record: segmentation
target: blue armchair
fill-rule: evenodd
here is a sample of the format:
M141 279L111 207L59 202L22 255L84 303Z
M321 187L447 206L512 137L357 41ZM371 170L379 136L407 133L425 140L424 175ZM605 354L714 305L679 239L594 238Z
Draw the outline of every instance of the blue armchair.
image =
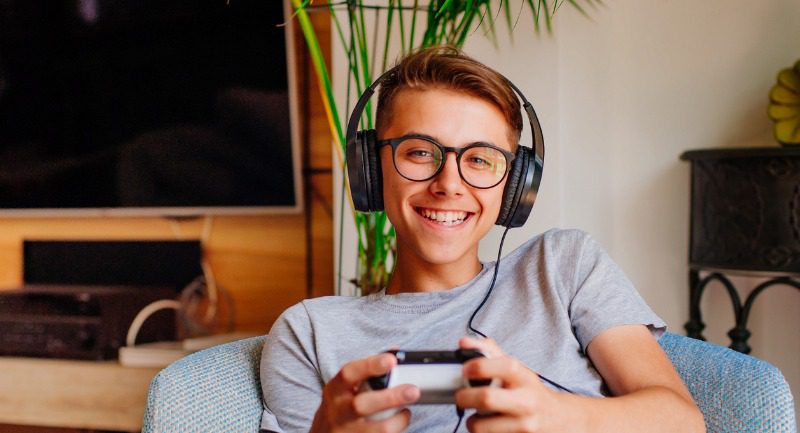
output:
M210 348L183 358L164 369L154 378L150 386L144 420L143 433L233 432L258 433L262 408L261 392L258 368L264 337L256 337ZM709 432L796 432L794 404L788 385L779 370L768 363L723 347L685 337L667 333L659 341L687 386L703 414Z

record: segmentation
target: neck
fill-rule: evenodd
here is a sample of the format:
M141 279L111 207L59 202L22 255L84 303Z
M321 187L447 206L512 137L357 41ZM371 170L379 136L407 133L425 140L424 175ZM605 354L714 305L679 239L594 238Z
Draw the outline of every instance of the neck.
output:
M465 284L475 277L480 271L482 266L476 254L453 263L441 264L427 263L415 256L405 256L400 253L400 248L398 248L398 255L397 264L386 291L387 294L394 294L406 292L431 292L447 290Z

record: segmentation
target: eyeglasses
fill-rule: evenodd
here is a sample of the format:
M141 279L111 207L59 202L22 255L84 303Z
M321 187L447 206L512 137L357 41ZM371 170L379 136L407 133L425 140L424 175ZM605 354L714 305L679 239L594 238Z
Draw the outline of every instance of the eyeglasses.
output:
M455 152L459 175L470 186L481 189L491 188L499 184L504 178L509 170L515 155L508 151L486 143L475 143L460 148L444 146L427 136L414 134L401 137L377 141L378 146L390 145L392 149L393 161L396 171L404 178L414 181L425 181L431 179L439 174L443 168L447 152Z

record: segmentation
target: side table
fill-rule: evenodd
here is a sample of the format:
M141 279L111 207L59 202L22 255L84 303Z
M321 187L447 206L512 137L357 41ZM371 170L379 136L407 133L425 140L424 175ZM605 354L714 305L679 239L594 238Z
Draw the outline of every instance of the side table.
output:
M800 148L765 147L694 150L683 153L681 159L691 162L691 216L689 266L690 316L685 328L689 337L704 339L702 332L705 327L700 309L700 302L706 286L713 281L720 281L731 298L736 324L728 333L732 349L745 353L751 350L748 341L751 334L747 327L749 315L756 298L768 288L780 285L787 285L800 290ZM753 289L743 302L729 276L734 274L769 278ZM706 273L701 279L701 271Z

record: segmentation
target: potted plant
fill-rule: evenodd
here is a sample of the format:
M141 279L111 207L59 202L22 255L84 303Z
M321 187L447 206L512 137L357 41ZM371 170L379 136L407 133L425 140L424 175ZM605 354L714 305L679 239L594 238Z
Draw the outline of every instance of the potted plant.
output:
M301 27L323 95L323 100L340 168L345 173L345 127L349 113L349 104L389 66L388 61L392 52L401 55L418 48L445 43L461 48L469 37L480 31L496 43L496 25L500 15L511 33L525 8L530 14L536 34L540 33L541 23L550 33L554 15L565 2L582 14L587 15L578 0L520 0L513 5L507 0L431 0L425 4L417 0L384 0L369 2L362 0L349 0L315 3L310 0L291 0L294 15ZM353 282L360 293L368 294L379 290L387 284L394 264L395 233L384 212L368 213L355 212L351 205L358 241L357 276ZM330 71L326 67L316 34L308 14L317 10L325 10L331 13L335 38L348 56L347 106L344 111L340 110L335 100ZM373 114L369 104L362 120L364 128L373 129ZM337 272L336 294L343 293L340 284L341 267ZM584 0L585 5L597 5L601 0ZM349 189L342 184L344 198ZM348 207L342 203L341 211ZM341 259L342 249L340 244L339 255Z

